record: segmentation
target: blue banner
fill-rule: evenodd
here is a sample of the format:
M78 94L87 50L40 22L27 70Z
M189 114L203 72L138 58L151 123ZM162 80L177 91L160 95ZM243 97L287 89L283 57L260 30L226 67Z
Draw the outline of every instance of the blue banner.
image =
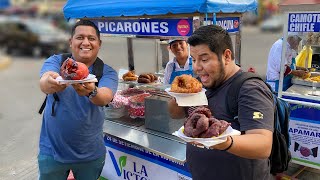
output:
M290 103L291 112L290 115L290 119L298 120L313 123L320 124L320 108L316 107L314 107L298 104ZM287 96L283 96L283 98L288 99L300 101L304 102L308 102L318 104L320 104L320 102L317 100L312 100L303 98Z
M223 18L216 18L216 24L220 26L229 32L239 32L240 21L239 17L227 17Z
M108 34L129 35L152 36L190 36L192 33L192 19L131 19L129 20L92 20L97 26L100 32L101 33Z
M190 177L191 175L187 167L186 162L183 163L179 162L173 160L163 156L161 153L157 154L149 151L145 148L134 144L134 143L123 140L120 138L106 134L105 134L104 138L105 146L113 148L143 159L154 162L155 164L159 164L163 166L165 166L170 169L174 169L180 173Z
M320 30L320 13L289 13L288 26L288 32L319 32Z
M293 119L299 119L303 121L310 122L318 124L320 124L320 108L306 106L304 105L294 104L290 104L291 108L291 110L290 117Z

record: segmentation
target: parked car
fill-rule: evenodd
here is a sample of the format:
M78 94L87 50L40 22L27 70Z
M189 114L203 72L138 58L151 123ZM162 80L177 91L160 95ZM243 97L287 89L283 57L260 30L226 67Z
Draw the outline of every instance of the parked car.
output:
M49 55L57 53L69 52L69 47L68 40L69 36L65 34L65 32L55 27L51 24L47 22L40 19L24 19L16 18L14 19L10 19L6 21L0 22L0 32L2 36L0 39L0 46L2 46L8 54L10 54L17 51L25 53L31 54L38 57L44 55Z
M251 11L243 13L241 21L242 25L257 25L258 23L258 17L257 13L253 11Z
M278 32L282 30L283 29L284 21L283 15L279 14L277 15L273 15L268 19L266 19L266 20L262 22L260 27L261 31L266 32Z
M76 23L76 19L70 19L67 21L63 15L62 13L55 13L53 14L46 14L48 15L41 17L44 19L46 19L46 21L50 22L55 26L58 28L59 28L67 32L70 32L72 28L72 26Z

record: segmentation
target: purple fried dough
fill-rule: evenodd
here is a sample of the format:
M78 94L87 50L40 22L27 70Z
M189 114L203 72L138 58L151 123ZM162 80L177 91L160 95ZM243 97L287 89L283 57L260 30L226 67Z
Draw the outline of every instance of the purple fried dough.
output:
M199 107L197 108L193 111L192 112L190 116L190 118L193 114L197 113L199 114L203 114L208 118L210 118L212 115L211 111L209 111L211 110L205 107Z
M205 115L201 114L201 118L199 119L198 120L196 126L197 127L193 129L193 136L196 137L200 134L205 131L209 128L209 120Z
M221 134L232 124L230 123L229 123L223 120L220 120L221 126L220 127L219 134Z
M219 123L221 122L217 119L213 117L212 117L210 118L209 119L209 126L210 126L215 123L217 123L215 122Z
M185 121L184 126L184 134L189 137L192 137L193 130L192 119L189 118Z
M184 134L189 137L192 137L193 136L192 132L193 134L193 128L190 126L188 126L184 128Z
M209 125L209 120L205 115L197 113L195 113L185 121L184 126L184 133L186 136L195 138L196 137L204 131L208 129Z
M219 136L219 131L221 123L220 122L216 122L214 123L209 127L207 131L206 131L199 136L202 138L209 138L215 136Z

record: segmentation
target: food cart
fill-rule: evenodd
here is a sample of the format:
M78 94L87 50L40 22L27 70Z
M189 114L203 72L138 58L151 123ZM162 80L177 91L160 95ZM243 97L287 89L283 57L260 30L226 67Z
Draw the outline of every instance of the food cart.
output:
M297 0L293 1L285 0L280 5L280 10L284 13L286 21L284 26L283 37L286 40L288 36L288 32L295 32L301 35L302 39L301 44L301 50L295 59L296 61L303 56L302 61L303 61L302 66L309 69L311 77L300 78L292 77L292 86L285 91L282 91L284 75L284 63L286 43L283 43L282 59L279 88L279 96L290 103L291 110L289 130L289 134L291 135L291 141L290 150L292 154L292 162L309 167L320 169L320 158L318 155L320 143L320 81L317 79L320 78L319 59L319 52L320 42L318 38L320 34L320 0ZM307 51L302 51L307 49Z
M183 125L184 119L171 119L167 110L169 97L164 90L167 86L160 83L143 84L135 82L128 82L122 81L120 76L119 86L120 90L114 101L119 100L117 104L112 104L112 108L106 108L106 119L104 124L105 144L107 151L105 166L101 176L108 179L134 179L149 180L166 179L170 180L185 179L191 179L191 175L186 166L185 158L186 143L171 134ZM226 29L233 37L235 52L236 62L240 64L240 23L241 13L257 9L257 1L253 0L211 0L195 0L191 1L179 0L174 1L166 0L159 1L147 0L141 1L137 0L87 1L69 0L64 7L63 11L66 18L87 18L94 22L98 27L102 35L113 35L127 38L128 70L133 70L138 65L134 63L139 60L134 55L135 46L134 40L143 37L157 40L175 37L187 37L191 35L193 30L201 25L218 24ZM147 68L143 70L150 72Z

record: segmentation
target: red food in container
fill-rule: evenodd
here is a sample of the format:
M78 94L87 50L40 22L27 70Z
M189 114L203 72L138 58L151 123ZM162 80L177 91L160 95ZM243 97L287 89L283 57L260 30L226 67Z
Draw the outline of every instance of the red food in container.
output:
M129 88L130 89L119 91L117 91L113 99L113 100L108 104L114 108L122 108L124 106L129 106L129 98L132 96L145 93L145 91L139 89Z
M140 89L130 88L129 89L121 91L119 94L122 96L127 97L136 95L145 93L145 91Z
M145 106L144 102L146 97L150 97L152 95L148 93L144 93L142 94L137 95L129 97L129 110L128 108L129 116L132 118L144 118L145 110Z

